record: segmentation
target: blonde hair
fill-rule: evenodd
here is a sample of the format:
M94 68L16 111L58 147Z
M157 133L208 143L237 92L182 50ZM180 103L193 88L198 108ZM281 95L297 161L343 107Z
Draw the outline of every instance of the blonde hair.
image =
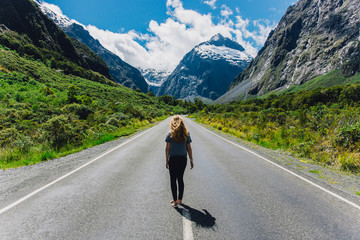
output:
M183 120L181 116L177 115L171 119L170 126L171 131L170 134L170 138L175 142L186 142L188 137L188 132L186 128Z

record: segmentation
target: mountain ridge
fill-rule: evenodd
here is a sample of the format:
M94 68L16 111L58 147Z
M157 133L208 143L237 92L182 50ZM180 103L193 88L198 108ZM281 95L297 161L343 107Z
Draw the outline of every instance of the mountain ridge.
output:
M144 78L138 69L125 62L121 58L104 47L101 44L98 40L93 38L87 30L85 26L75 20L71 20L65 16L56 13L52 10L43 5L40 5L41 10L50 18L68 35L75 38L79 41L86 45L99 56L103 59L109 68L109 72L111 76L116 82L133 89L138 89L144 92L149 92L149 87Z

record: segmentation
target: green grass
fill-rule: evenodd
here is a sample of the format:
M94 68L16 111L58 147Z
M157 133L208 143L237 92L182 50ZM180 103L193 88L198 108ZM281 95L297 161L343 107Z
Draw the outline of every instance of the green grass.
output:
M286 93L279 95L272 94L267 98L244 101L235 101L227 104L207 106L205 110L196 113L190 116L216 129L243 139L271 149L282 149L309 162L319 163L325 165L331 165L341 170L356 173L360 172L360 155L358 151L360 147L360 84L351 84L347 85L338 85L327 88L306 90L293 93ZM355 75L352 80L358 79L360 75Z
M107 80L105 84L56 71L50 68L40 61L20 56L14 51L0 46L0 168L4 169L29 165L74 153L93 146L125 136L131 135L140 129L150 126L155 122L159 121L170 115L187 113L187 104L170 97L157 98L152 94L141 93Z
M285 90L280 91L274 93L278 94L289 93L294 93L299 91L310 90L320 88L326 88L333 87L338 85L355 84L360 83L360 73L357 74L351 77L345 77L341 75L340 70L334 70L328 73L317 77L308 81L303 84L299 85L294 85ZM266 95L267 96L275 92L271 92Z

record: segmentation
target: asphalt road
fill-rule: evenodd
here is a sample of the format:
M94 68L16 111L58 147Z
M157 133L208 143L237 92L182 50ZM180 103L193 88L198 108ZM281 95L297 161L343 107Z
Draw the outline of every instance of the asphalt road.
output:
M0 211L0 239L193 239L360 239L360 207L345 201L311 184L264 159L245 150L240 147L214 135L188 119L186 123L191 134L195 168L190 171L188 163L184 178L185 184L184 205L178 208L172 208L169 202L171 198L169 175L165 165L165 138L169 130L169 119L153 127L131 137L101 154L94 154L77 166L58 168L58 172L38 171L36 184L18 181L12 191L1 196ZM42 173L50 177L41 177ZM35 193L42 186L47 186ZM15 182L16 176L12 176Z

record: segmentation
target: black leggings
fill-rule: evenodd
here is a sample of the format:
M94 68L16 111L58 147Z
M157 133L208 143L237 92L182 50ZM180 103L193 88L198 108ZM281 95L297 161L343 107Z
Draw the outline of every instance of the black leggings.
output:
M171 156L169 160L169 167L170 177L171 189L173 197L174 202L178 199L182 200L184 190L184 186L183 177L187 162L187 157L185 156ZM179 191L179 195L177 197L177 183L175 182L178 182Z

